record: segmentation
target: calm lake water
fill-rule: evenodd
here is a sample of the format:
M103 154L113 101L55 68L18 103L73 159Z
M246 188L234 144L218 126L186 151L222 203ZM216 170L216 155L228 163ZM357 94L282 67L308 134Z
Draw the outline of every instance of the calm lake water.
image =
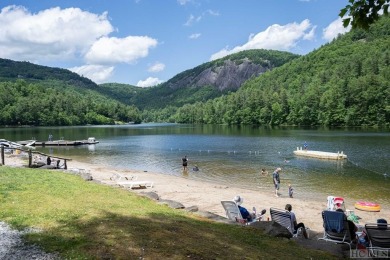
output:
M164 124L143 124L139 125L113 126L15 128L0 129L0 138L15 141L34 139L39 140L47 140L49 134L53 134L53 139L79 140L94 136L100 144L74 147L38 147L37 150L57 156L63 156L82 161L108 165L114 168L126 168L172 175L194 179L200 179L227 185L234 185L256 190L266 190L272 192L273 187L271 173L277 167L282 167L281 182L281 193L287 196L287 183L293 184L296 197L317 197L325 200L328 195L341 196L353 201L363 199L377 202L386 207L390 206L390 132L381 130L327 129L277 128L241 126L203 126ZM297 147L301 147L306 140L310 150L333 152L342 151L348 156L348 160L338 161L313 159L294 156L293 152ZM189 159L189 172L183 173L180 160L185 154ZM267 169L270 174L268 177L260 177L261 168ZM191 170L195 164L201 169L197 172Z

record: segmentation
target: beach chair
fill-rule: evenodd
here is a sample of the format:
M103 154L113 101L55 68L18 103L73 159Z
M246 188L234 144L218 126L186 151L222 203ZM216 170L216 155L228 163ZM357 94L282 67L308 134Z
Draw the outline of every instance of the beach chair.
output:
M136 188L149 187L153 187L154 183L150 181L141 181L138 180L134 181L117 181L116 183L120 186L124 187L125 188L129 188L131 189Z
M374 223L376 224L367 224L365 225L365 229L367 237L367 239L369 243L369 247L367 248L370 256L374 258L387 257L389 257L390 247L390 224Z
M138 179L138 176L129 175L129 176L124 175L120 173L116 173L118 172L114 173L113 174L110 178L110 180L117 181L134 181Z
M328 196L327 199L327 210L331 211L335 211L336 210L339 208L343 209L343 211L346 211L344 201L345 200L341 197Z
M225 213L228 219L232 221L238 222L244 224L246 224L247 221L244 219L243 218L238 207L236 203L232 201L221 201L221 203L225 211Z
M347 244L351 250L351 245L354 238L351 237L351 233L349 229L349 225L347 221L347 218L344 212L326 210L322 212L324 232L323 237L318 239L321 240L337 243L342 243Z
M274 208L270 208L270 210L271 220L276 222L282 226L283 226L291 233L293 237L298 237L298 235L302 233L302 228L299 228L296 232L294 229L294 225L291 216L290 212L286 210Z
M238 222L245 225L249 225L257 221L261 221L266 212L265 208L258 214L256 214L256 212L255 208L253 208L255 212L256 218L255 218L251 221L247 221L247 220L243 218L237 205L234 201L221 201L221 203L225 211L227 218L232 221Z

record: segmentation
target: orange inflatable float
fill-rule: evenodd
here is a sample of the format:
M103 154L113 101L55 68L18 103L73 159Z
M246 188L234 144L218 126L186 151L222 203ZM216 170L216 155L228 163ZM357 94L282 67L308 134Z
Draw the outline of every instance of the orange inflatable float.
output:
M361 201L359 201L354 204L355 208L363 211L378 212L380 211L381 207L379 204L371 202Z

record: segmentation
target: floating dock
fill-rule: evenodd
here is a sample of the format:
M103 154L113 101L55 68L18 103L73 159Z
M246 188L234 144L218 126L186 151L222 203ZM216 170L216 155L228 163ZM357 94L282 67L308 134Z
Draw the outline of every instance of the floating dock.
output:
M329 152L318 151L306 150L302 150L302 148L297 147L297 150L295 151L294 152L295 155L307 157L322 159L336 160L340 160L347 159L347 155L343 153L343 151L335 153Z
M91 137L86 140L78 140L74 141L70 140L63 140L43 141L28 140L24 141L18 141L17 143L21 145L38 146L72 146L87 145L100 143L93 137Z

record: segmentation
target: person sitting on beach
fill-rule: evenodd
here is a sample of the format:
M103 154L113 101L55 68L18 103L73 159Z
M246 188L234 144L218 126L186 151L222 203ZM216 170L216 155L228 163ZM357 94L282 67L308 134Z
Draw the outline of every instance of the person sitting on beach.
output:
M305 225L301 222L302 223L297 223L296 217L294 212L292 212L292 208L291 204L286 204L285 209L286 210L290 212L291 218L292 223L294 227L294 233L296 233L300 227L301 228L302 228L303 235L307 240L308 236L307 231Z
M348 219L347 218L348 228L349 226L350 236L353 241L356 237L356 233L358 230L358 229L354 222ZM343 212L345 214L344 210L341 208L337 208L336 211L339 212ZM346 215L345 217L347 217Z
M250 213L249 212L246 208L241 206L241 205L243 202L243 198L240 196L238 195L234 197L233 200L235 202L239 209L241 214L242 218L249 222L251 222L255 220L256 218L256 212ZM254 210L255 212L255 207Z
M268 174L268 170L267 172L264 168L262 169L261 170L261 175L263 176L267 176Z
M369 247L369 242L367 238L367 234L366 230L363 230L361 234L358 238L358 248L362 247L365 248ZM387 220L383 219L377 219L377 223L378 229L387 229Z

